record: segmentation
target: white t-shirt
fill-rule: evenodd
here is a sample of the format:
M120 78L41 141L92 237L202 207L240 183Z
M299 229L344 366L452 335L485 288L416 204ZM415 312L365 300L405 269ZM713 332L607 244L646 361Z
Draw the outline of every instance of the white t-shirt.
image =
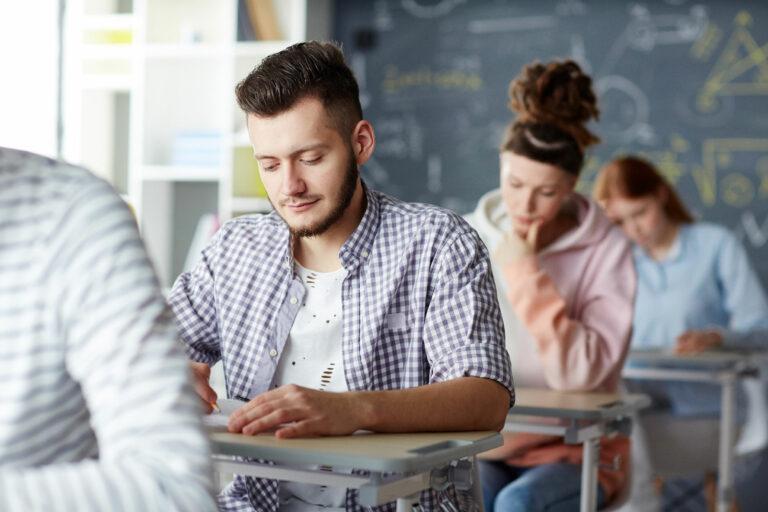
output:
M309 270L295 262L295 270L307 289L302 306L297 314L279 361L272 384L272 388L291 383L309 388L335 392L348 391L344 372L342 350L342 283L347 273L343 268L333 272L323 273ZM286 482L280 484L280 512L308 512L312 511L343 512L346 492L344 488Z

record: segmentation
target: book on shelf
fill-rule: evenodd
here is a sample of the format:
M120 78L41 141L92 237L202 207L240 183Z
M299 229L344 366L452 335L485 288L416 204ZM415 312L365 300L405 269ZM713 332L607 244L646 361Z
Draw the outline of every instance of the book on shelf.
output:
M259 175L258 164L253 155L253 149L249 146L239 145L234 147L233 160L233 195L236 197L255 197L266 198L267 194Z
M176 134L173 140L171 161L174 166L205 167L216 167L220 165L222 160L223 134L215 131L184 131Z
M283 40L283 35L275 7L274 0L238 0L238 40Z

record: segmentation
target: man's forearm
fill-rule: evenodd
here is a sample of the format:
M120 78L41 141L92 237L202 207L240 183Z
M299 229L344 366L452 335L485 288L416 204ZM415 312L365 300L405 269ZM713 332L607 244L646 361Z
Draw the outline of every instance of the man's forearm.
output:
M510 402L509 391L496 381L474 377L464 377L454 380L401 390L360 392L352 392L356 406L354 414L359 415L358 421L363 429L379 432L460 431L481 430L499 430L503 427Z

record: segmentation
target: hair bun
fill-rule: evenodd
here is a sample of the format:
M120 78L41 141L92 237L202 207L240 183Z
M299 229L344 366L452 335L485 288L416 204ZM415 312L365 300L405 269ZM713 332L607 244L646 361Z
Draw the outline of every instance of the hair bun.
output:
M596 97L593 91L591 78L572 60L556 61L545 64L538 62L525 66L520 74L511 83L509 89L509 108L518 114L517 123L533 123L552 124L573 136L577 143L583 148L598 142L599 138L585 127L588 120L600 118Z

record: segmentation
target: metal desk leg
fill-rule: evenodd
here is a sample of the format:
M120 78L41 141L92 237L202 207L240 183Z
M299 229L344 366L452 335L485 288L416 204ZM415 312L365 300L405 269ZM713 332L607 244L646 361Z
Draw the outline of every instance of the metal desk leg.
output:
M725 377L721 382L722 387L721 394L721 407L720 430L718 465L718 489L717 512L727 512L734 496L734 473L733 469L734 459L734 448L736 385L735 376Z
M414 504L418 504L419 502L420 493L417 493L410 496L402 498L398 498L396 504L396 512L412 512Z
M472 495L475 502L476 510L478 512L484 512L484 505L482 489L482 485L479 473L478 459L475 455L472 460Z
M598 483L597 479L599 456L599 438L594 438L583 441L583 454L581 483L580 512L593 512L597 510L597 487Z

